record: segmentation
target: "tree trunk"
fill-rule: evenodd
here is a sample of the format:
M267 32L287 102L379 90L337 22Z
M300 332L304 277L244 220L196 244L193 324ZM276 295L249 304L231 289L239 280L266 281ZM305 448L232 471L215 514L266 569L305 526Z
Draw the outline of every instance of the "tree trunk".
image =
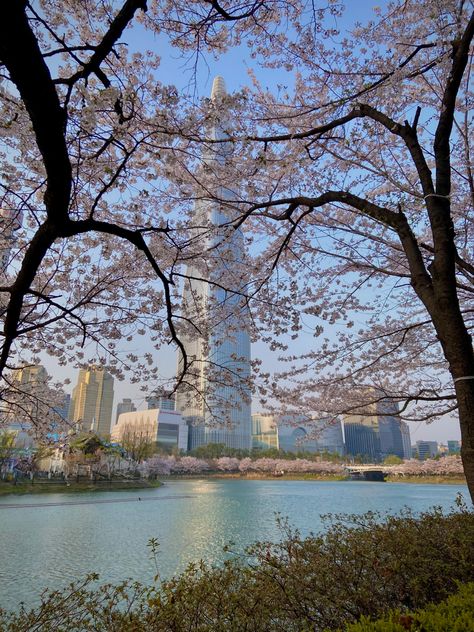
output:
M445 356L449 364L449 369L453 379L458 405L458 411L462 442L461 451L463 466L472 502L474 503L474 352L471 338L464 324L460 310L453 306L452 313L448 316L444 314L443 323L438 327L434 321Z
M461 451L463 466L471 498L474 504L474 383L473 374L462 376L471 378L465 380L458 380L455 385L458 403L459 418L461 431L461 438L462 442Z

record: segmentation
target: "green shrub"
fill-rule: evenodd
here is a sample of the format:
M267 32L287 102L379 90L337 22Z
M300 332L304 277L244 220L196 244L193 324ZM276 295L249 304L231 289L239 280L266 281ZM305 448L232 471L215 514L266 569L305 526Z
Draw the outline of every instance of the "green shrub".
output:
M343 629L363 616L375 619L392 610L408 612L442 600L456 592L459 582L474 582L474 514L463 510L446 516L438 508L415 518L410 512L382 519L373 513L335 520L324 535L303 538L280 520L284 541L278 544L258 543L247 552L247 556L237 556L217 569L204 564L192 565L182 575L149 588L127 582L118 587L110 586L96 587L91 578L79 586L44 596L42 607L14 615L0 615L0 632L52 631L67 632L90 630L148 632L221 632L234 631L259 632L299 632Z
M410 613L393 612L382 619L372 622L365 617L358 623L347 626L344 632L459 632L474 632L474 584L460 586L459 592L438 604L432 604L421 610Z

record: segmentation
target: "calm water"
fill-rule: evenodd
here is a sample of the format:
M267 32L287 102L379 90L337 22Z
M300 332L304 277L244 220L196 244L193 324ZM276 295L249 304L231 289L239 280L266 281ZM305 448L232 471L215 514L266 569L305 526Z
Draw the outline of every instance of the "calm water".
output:
M289 517L291 524L305 534L321 530L321 513L360 513L371 510L396 512L406 505L419 512L432 506L452 507L459 490L468 499L467 487L460 485L419 485L387 483L350 482L223 480L203 479L171 482L159 489L81 494L49 494L42 496L8 496L0 499L0 607L14 610L22 600L28 605L37 605L41 590L45 588L56 589L93 571L99 572L103 581L117 582L127 577L150 583L156 571L146 546L150 538L157 538L160 544L159 565L162 576L169 576L184 569L189 562L202 559L217 563L225 559L221 548L230 541L235 543L234 550L240 551L258 539L278 540L280 536L275 520L275 512Z

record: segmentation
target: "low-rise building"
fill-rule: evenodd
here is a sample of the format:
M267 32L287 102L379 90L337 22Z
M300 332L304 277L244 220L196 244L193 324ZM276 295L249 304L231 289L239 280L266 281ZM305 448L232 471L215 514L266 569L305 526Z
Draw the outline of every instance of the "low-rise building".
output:
M448 452L450 455L453 454L459 454L461 449L461 442L458 440L448 440L447 443Z
M314 453L325 452L336 453L340 455L344 454L344 446L341 423L339 419L331 420L311 420L309 416L297 415L276 415L260 413L252 415L252 431L253 447L262 449L275 448L288 452L310 452Z
M413 456L421 460L432 458L438 455L438 443L435 441L429 441L419 440L413 448L414 452Z
M149 409L120 414L110 436L113 442L121 443L135 439L144 440L155 443L160 447L168 450L175 449L186 451L188 442L188 428L179 412L156 409Z

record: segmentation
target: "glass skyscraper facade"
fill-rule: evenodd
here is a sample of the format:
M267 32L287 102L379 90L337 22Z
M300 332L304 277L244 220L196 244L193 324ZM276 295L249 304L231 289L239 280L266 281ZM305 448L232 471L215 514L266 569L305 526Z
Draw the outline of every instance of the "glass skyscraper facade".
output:
M195 207L196 224L205 228L199 238L206 256L204 264L195 262L187 266L183 297L182 313L187 322L200 324L199 329L182 337L189 366L185 380L177 392L176 407L190 426L189 449L211 443L221 443L233 448L250 449L252 444L250 377L250 347L248 307L242 295L245 282L245 275L243 263L244 243L242 233L231 226L233 193L225 186L217 186L213 200L199 201ZM224 104L226 92L223 78L216 77L212 86L211 103L215 115L210 135L214 140L225 140L226 113ZM216 144L203 155L203 162L208 171L218 171L228 158L230 149L226 142ZM181 354L178 360L178 371L182 366Z
M398 406L396 402L391 401L382 397L377 401L377 391L373 391L374 401L366 406L366 414L344 415L344 425L346 452L350 455L363 457L368 460L379 461L390 455L395 455L401 458L410 458L409 446L410 442L410 435L408 425L400 419Z

